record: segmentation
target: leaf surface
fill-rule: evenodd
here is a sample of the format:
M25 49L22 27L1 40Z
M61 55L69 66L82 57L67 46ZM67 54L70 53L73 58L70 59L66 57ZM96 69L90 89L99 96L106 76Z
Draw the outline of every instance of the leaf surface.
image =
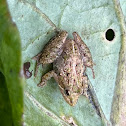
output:
M64 30L68 31L70 39L72 36L72 32L77 31L89 48L90 50L95 64L94 69L96 78L93 79L91 70L89 68L86 72L93 86L97 96L99 102L104 113L108 120L110 119L110 115L113 95L114 91L115 84L118 65L120 47L121 43L121 36L120 23L118 19L117 13L115 9L115 5L112 0L73 0L74 1L66 0L47 0L30 0L26 1L8 0L8 2L13 19L16 23L20 32L22 43L22 55L23 63L30 62L30 71L35 69L35 61L30 59L37 54L42 50L44 46L54 34L54 30L55 28ZM32 75L32 78L26 79L25 92L24 94L25 98L24 102L25 108L24 114L25 124L28 125L40 125L43 123L48 126L49 125L71 125L67 123L61 118L64 116L67 118L72 117L77 125L82 126L99 126L103 125L100 118L96 113L92 106L87 99L83 96L80 97L76 106L74 107L69 106L64 100L59 90L57 83L52 78L48 83L43 89L39 88L36 86L40 81L42 75L51 69L51 65L47 65L47 66L39 68L38 74L36 78ZM106 39L106 33L108 29L112 29L115 35L114 40L110 41ZM46 113L50 112L51 116Z

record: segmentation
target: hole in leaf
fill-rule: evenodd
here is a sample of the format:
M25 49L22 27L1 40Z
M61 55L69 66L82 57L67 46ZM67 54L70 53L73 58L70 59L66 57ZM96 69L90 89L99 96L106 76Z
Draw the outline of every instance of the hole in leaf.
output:
M112 41L113 40L115 36L115 31L114 33L113 29L108 29L105 34L105 38L109 41Z

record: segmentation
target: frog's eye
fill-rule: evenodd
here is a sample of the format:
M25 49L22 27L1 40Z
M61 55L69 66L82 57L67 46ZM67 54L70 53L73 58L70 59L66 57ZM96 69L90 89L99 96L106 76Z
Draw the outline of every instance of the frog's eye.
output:
M69 76L69 73L65 74L68 76Z
M64 91L67 96L69 96L70 95L70 91L67 89L64 90Z

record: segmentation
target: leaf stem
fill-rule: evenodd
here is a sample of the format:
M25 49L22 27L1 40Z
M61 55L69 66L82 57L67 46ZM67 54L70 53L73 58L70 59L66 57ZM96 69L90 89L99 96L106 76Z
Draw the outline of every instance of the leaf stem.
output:
M119 22L120 22L120 26L122 34L121 35L121 48L119 58L118 69L116 81L115 90L114 94L112 107L111 114L111 121L113 125L113 126L118 125L118 126L122 126L126 125L126 31L125 20L122 10L120 6L119 0L113 0L115 7L115 8Z

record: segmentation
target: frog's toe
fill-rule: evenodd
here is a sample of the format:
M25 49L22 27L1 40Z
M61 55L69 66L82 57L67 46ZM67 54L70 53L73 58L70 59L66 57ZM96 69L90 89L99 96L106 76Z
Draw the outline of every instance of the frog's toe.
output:
M42 53L41 52L36 55L37 56L32 57L33 60L37 60L38 61L39 60Z
M45 82L40 82L42 83L37 84L37 86L43 88L45 86Z

